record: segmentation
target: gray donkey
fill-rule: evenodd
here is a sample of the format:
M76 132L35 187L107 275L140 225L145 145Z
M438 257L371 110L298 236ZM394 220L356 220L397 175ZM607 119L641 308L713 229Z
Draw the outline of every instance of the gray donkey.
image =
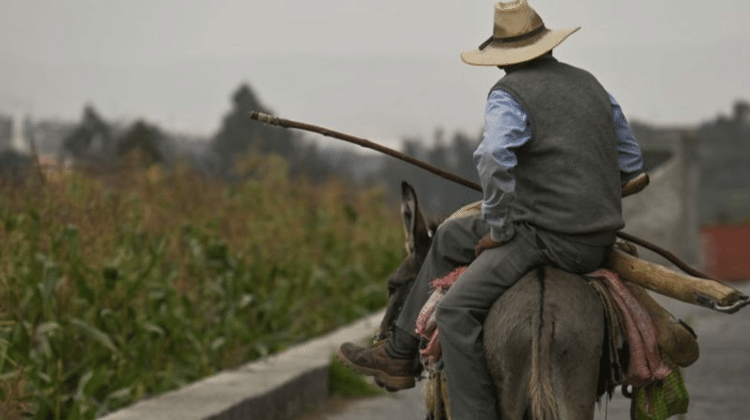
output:
M605 328L604 312L599 296L583 277L551 267L539 267L526 275L496 301L484 322L484 340L488 364L498 397L498 412L503 420L584 420L593 418ZM429 227L418 205L416 194L411 186L404 183L401 211L406 235L407 258L388 280L389 302L377 338L384 340L397 317L428 251L435 225ZM450 418L442 372L428 372L425 390L429 419Z

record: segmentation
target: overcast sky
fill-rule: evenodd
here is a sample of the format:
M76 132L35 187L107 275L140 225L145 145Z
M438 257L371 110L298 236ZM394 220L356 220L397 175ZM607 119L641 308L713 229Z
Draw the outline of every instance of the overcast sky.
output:
M503 73L494 68L471 67L460 62L459 53L477 46L491 34L494 2L486 0L316 0L233 0L205 2L181 0L93 0L81 1L1 0L0 5L0 113L26 111L34 118L78 119L86 102L94 105L106 119L143 117L170 130L210 134L216 131L224 114L230 110L230 94L243 82L249 83L264 103L282 117L315 123L384 141L404 136L429 135L434 127L478 133L482 125L481 111L488 90ZM633 0L629 1L557 0L530 0L549 28L583 27L554 52L559 59L592 71L622 104L629 118L658 123L696 123L729 112L735 99L750 100L750 7L743 0Z

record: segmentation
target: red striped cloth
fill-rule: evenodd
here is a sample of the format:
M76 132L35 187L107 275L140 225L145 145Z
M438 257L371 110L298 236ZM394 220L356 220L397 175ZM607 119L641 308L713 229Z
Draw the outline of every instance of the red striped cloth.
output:
M600 269L586 276L600 279L606 287L619 309L625 325L628 346L630 354L628 368L624 380L636 387L643 387L657 380L663 380L671 373L671 369L661 358L655 327L649 315L640 303L632 294L615 273L608 270Z
M439 334L435 318L435 310L448 289L465 271L467 267L463 266L456 269L444 277L434 279L431 283L433 290L434 290L421 310L416 323L416 333L428 343L420 352L421 360L428 366L432 366L440 360L442 353L439 341Z

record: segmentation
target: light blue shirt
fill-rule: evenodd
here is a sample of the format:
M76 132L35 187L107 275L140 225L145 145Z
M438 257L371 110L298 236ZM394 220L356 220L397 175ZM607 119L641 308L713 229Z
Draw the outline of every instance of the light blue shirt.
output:
M493 228L493 239L496 235L496 229L503 225L507 216L507 206L514 196L515 182L513 171L518 162L514 149L520 147L532 138L531 125L526 111L510 94L500 89L495 89L489 95L484 114L485 124L483 139L472 156L477 167L484 197L482 208L483 217ZM643 158L641 150L636 140L620 106L611 94L609 97L612 107L612 119L618 140L618 160L623 184L643 170Z

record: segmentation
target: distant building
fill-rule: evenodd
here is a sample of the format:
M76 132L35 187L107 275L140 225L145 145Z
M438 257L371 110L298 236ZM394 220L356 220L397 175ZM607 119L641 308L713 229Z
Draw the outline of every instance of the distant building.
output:
M669 250L689 264L702 265L702 257L700 253L699 219L700 168L694 131L689 128L676 127L652 128L644 149L645 160L649 158L649 150L662 151L664 155L655 155L660 159L667 157L657 165L646 170L651 180L650 185L640 193L623 199L623 212L626 222L624 231L655 243ZM670 265L666 260L651 253L643 253L642 257L661 264Z
M706 262L706 269L709 274L721 280L734 281L743 281L750 280L750 223L741 225L726 225L706 226L701 229L701 234Z
M31 150L29 141L30 133L30 122L27 116L20 114L15 114L11 116L0 116L0 151L11 150L21 154L28 154Z
M23 154L28 154L31 150L29 139L29 118L20 114L15 114L13 118L11 142L11 148L16 151Z
M4 182L19 182L26 178L31 162L29 154L30 149L29 145L28 120L21 115L15 115L11 116L0 116L0 179Z

